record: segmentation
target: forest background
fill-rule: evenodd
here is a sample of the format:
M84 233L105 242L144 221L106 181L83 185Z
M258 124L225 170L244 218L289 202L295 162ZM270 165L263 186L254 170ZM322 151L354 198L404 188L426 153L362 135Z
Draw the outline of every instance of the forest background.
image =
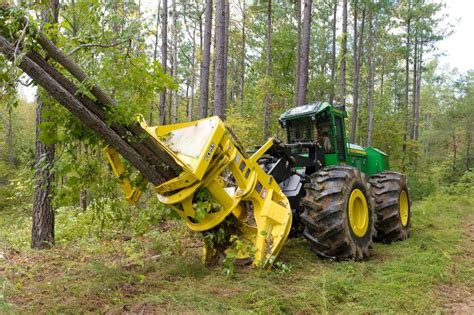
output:
M456 31L456 18L446 15L446 4L440 1L416 0L276 0L266 1L234 0L155 1L133 0L49 0L36 2L20 1L16 4L26 9L61 48L83 67L92 80L107 90L119 102L109 119L126 123L139 112L152 124L171 123L198 119L212 114L219 115L249 150L271 136L286 139L278 121L278 116L290 107L321 101L346 106L350 118L346 119L348 139L363 146L374 146L390 154L391 168L408 173L411 201L446 200L446 195L457 196L465 202L454 210L472 211L473 168L472 137L474 126L474 71L461 71L440 65L439 43ZM119 185L110 172L102 151L104 143L40 90L33 92L32 83L0 55L0 215L4 230L14 222L16 228L2 234L0 253L23 252L30 246L30 232L38 228L46 232L31 243L35 248L51 248L55 243L57 251L92 238L105 242L153 235L148 241L155 242L159 231L171 239L162 240L162 249L137 247L118 254L120 266L151 256L180 253L179 238L195 241L193 237L174 225L173 214L149 194L133 209L123 201ZM38 214L46 214L49 220L40 220ZM6 276L4 284L15 282Z

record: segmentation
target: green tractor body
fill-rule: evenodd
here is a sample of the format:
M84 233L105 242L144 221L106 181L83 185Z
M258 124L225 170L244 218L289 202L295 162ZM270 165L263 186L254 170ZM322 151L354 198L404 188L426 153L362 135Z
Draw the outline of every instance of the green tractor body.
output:
M387 154L375 148L369 147L365 148L347 141L345 125L346 111L323 102L291 108L281 115L279 120L287 135L287 143L275 140L274 144L258 162L265 172L274 178L290 202L292 210L292 236L301 234L310 242L310 248L321 257L339 260L350 259L361 259L369 255L369 248L373 240L389 243L394 241L406 239L409 233L410 219L410 205L406 180L403 174L389 170L389 158Z

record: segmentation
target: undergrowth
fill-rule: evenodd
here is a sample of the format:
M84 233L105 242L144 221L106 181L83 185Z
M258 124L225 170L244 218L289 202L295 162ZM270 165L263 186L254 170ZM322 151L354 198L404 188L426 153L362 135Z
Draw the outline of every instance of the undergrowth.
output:
M200 261L202 238L189 232L181 221L168 220L163 208L151 208L143 210L124 208L129 212L120 214L120 220L127 216L127 220L118 224L118 219L104 203L101 216L92 208L84 212L74 208L60 208L57 214L57 245L49 251L34 251L29 248L30 216L21 206L0 210L0 312L52 313L103 312L117 313L130 312L144 312L239 313L252 311L259 313L292 313L296 312L321 313L426 313L440 310L444 301L437 295L437 286L442 284L463 286L472 289L474 276L470 260L463 256L469 246L463 233L463 219L473 214L472 185L464 183L462 187L451 187L449 191L436 193L413 205L412 233L409 240L388 245L375 243L369 260L361 262L333 262L319 259L307 247L307 243L302 239L291 239L285 245L272 270L255 269L248 266L235 266L230 276L224 273L226 266L207 268Z

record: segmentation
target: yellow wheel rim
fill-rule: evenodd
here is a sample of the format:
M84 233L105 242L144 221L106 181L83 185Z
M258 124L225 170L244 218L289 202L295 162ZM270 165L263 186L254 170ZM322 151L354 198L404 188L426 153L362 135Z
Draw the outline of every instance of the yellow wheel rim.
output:
M408 198L407 194L405 190L401 190L403 191L400 194L399 201L399 205L400 219L403 226L406 226L408 222L409 212L409 205Z
M368 208L367 201L362 191L358 189L354 189L350 196L348 207L349 217L349 221L352 232L358 237L363 237L366 233L368 228L369 222L369 213Z

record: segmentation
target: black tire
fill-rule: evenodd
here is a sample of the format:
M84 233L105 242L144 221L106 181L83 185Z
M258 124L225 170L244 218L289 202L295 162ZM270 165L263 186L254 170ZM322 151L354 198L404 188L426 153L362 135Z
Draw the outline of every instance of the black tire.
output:
M337 260L346 260L351 259L360 260L369 256L369 249L371 245L374 232L374 202L370 195L369 185L364 174L354 167L346 166L331 166L320 170L310 176L311 182L305 184L306 196L300 201L304 211L301 216L301 220L305 227L303 234L310 243L310 249L321 257ZM365 198L368 210L368 225L364 235L359 236L355 235L349 222L348 207L350 196L355 189L361 190Z
M376 219L375 226L377 233L373 241L388 243L404 240L409 237L411 216L411 207L406 180L406 176L397 172L386 171L372 176L368 179L371 186L371 194L375 201L375 207ZM406 194L408 209L407 215L403 219L400 210L400 200L402 192Z

